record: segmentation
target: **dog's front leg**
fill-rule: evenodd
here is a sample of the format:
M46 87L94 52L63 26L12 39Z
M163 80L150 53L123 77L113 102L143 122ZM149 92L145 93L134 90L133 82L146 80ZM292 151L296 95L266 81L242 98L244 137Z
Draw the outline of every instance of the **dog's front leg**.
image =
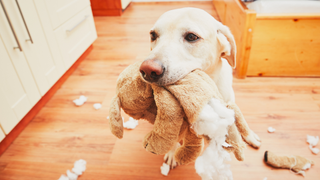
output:
M174 157L176 150L181 146L179 142L177 142L175 146L167 153L165 154L164 158L164 162L170 166L170 169L173 169L178 166L177 162Z

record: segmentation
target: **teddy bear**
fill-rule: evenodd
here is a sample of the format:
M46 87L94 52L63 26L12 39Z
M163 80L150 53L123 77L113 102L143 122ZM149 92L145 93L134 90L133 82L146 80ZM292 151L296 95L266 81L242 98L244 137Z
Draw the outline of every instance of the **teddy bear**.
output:
M162 86L145 82L140 74L139 69L141 60L127 67L119 76L117 81L116 96L112 99L109 111L109 123L111 132L117 137L121 139L123 136L123 121L121 115L121 108L129 115L135 119L143 119L148 121L154 125L153 130L146 135L143 142L143 147L148 151L158 155L166 154L175 146L177 142L183 142L181 146L175 151L174 157L178 164L182 165L195 161L202 151L204 147L204 141L211 139L203 135L199 135L193 130L192 126L196 121L203 107L208 103L211 98L216 98L226 107L234 111L236 120L234 124L230 126L226 142L231 146L223 147L227 150L234 153L236 158L240 161L244 161L244 151L245 145L239 131L246 131L243 127L244 120L240 110L236 104L229 104L225 103L214 82L207 74L200 70L194 70L183 78L173 84Z

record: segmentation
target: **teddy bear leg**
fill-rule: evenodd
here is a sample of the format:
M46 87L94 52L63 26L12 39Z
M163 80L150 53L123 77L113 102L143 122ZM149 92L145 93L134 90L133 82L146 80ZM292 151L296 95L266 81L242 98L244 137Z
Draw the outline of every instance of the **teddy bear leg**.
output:
M193 131L192 133L189 127L188 129L183 140L183 145L176 150L175 155L175 159L179 165L182 165L187 164L191 162L194 162L201 153L203 150L204 145L204 141L202 137L199 137L195 135Z
M234 103L229 103L228 106L228 108L233 109L235 113L235 119L236 119L235 123L241 135L246 142L250 145L255 148L259 148L261 145L261 141L258 135L253 132L249 127L239 107Z

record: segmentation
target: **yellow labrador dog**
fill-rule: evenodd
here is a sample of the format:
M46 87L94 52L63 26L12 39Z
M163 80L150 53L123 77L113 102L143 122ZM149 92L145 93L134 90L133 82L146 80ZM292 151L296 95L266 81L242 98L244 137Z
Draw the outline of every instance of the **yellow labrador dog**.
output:
M233 76L232 71L236 64L236 46L234 38L229 29L215 19L209 14L203 10L195 8L183 8L169 11L163 14L157 21L150 32L151 40L151 52L140 67L140 72L142 76L147 82L162 85L172 84L192 71L196 69L200 69L206 72L215 82L223 97L226 102L234 102L235 98L232 83ZM251 129L249 135L242 137L246 142L255 148L259 148L261 143L259 138ZM177 165L173 157L176 147L165 155L165 161L173 168Z

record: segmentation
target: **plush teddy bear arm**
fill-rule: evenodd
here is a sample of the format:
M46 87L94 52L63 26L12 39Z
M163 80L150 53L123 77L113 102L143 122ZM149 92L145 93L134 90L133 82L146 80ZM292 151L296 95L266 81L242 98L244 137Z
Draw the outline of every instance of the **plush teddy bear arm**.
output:
M240 134L235 124L232 124L229 128L227 137L225 142L232 146L230 147L225 147L223 148L234 153L235 156L238 161L244 161L244 155L245 143L244 143Z
M239 107L234 103L228 103L227 107L230 109L233 109L235 113L235 123L243 139L250 145L255 148L259 148L261 145L261 141L259 137L250 129Z
M123 121L121 115L121 107L120 98L117 96L116 96L112 99L109 111L109 126L111 131L114 135L120 139L122 139L123 135Z
M198 137L193 130L191 130L189 124L187 127L183 141L183 145L176 150L175 154L175 158L176 162L180 165L188 164L189 163L194 162L201 153L203 151L204 145L204 140L202 136Z

